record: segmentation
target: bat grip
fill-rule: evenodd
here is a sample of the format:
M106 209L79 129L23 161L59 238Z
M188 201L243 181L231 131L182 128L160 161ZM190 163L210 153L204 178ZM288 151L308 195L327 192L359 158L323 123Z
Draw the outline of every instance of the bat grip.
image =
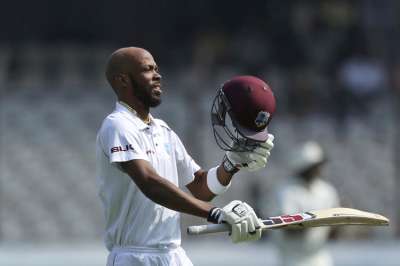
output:
M190 235L197 235L213 233L224 232L229 232L230 230L230 226L226 224L207 224L209 225L205 225L189 226L187 229L187 233Z

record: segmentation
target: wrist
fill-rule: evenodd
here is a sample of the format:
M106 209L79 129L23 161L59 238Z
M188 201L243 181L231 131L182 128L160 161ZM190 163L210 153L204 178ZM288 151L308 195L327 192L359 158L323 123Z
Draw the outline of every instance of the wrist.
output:
M207 221L213 223L218 224L222 222L222 218L223 214L222 209L221 209L217 207L212 207L214 208L211 208L208 214Z
M224 171L232 175L238 172L240 169L236 167L236 166L229 158L225 153L222 164Z
M222 194L223 193L229 188L231 184L230 179L231 181L231 175L227 174L226 173L224 177L221 173L218 173L219 167L215 167L210 169L209 169L207 173L207 185L209 189L213 194L218 195ZM221 180L219 179L219 175L221 176Z

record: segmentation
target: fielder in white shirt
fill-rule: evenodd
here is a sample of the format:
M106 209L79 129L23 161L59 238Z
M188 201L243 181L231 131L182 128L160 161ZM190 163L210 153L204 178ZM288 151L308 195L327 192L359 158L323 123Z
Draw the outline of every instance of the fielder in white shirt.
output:
M320 178L322 167L326 160L322 149L319 144L313 141L310 141L303 144L293 152L289 164L295 175L289 179L277 189L273 199L266 200L262 206L270 206L263 214L270 215L293 214L312 210L339 207L338 195L335 188L329 183ZM281 266L333 266L333 261L326 247L326 243L331 232L331 227L319 227L315 228L294 230L276 230L271 235L273 236L278 249Z
M99 185L99 194L103 204L106 222L105 243L109 253L107 266L160 265L193 265L181 247L180 212L207 218L208 222L218 223L225 222L231 225L233 242L256 240L261 237L261 222L249 205L240 201L233 201L222 209L212 206L208 201L227 190L230 184L232 176L240 169L255 170L265 167L270 151L273 147L273 136L269 135L260 142L255 149L239 153L232 151L227 152L221 164L206 171L201 169L189 155L179 138L164 121L152 117L149 111L161 103L161 76L152 55L142 48L130 47L117 50L110 56L106 70L106 76L118 99L115 110L105 118L98 133L96 145L97 163L97 177ZM191 194L186 193L178 186L186 186Z

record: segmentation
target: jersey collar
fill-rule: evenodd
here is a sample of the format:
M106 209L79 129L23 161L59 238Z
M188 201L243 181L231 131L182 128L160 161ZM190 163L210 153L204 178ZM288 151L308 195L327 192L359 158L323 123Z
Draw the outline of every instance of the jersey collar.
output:
M132 118L132 122L141 130L148 128L152 123L155 123L155 120L151 114L149 114L150 120L151 121L150 124L147 124L142 121L137 115L136 111L135 110L126 108L125 106L118 102L116 102L116 110L117 112L121 112L127 115Z

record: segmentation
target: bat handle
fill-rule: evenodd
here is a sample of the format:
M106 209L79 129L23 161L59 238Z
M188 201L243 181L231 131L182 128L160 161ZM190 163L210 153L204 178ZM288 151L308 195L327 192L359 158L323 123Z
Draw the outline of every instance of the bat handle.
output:
M230 226L226 224L207 224L209 225L205 225L189 226L187 229L187 233L190 235L197 235L213 233L224 232L229 232L230 230Z

